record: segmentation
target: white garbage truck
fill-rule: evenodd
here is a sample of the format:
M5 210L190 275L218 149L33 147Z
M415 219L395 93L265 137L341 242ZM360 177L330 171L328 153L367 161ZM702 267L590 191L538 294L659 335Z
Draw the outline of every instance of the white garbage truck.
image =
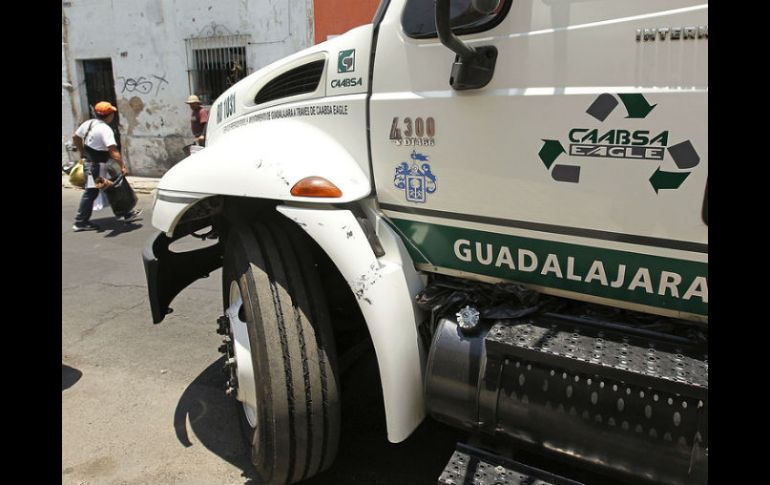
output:
M224 392L236 399L259 478L269 484L297 483L318 473L334 462L340 436L340 362L353 346L345 335L357 320L376 352L389 442L405 441L426 416L467 431L468 443L461 443L437 477L438 483L575 483L512 458L511 450L520 449L561 459L624 483L706 484L708 467L708 3L685 0L382 0L372 22L273 63L228 88L212 105L206 147L175 165L159 182L151 222L158 231L147 243L143 254L153 321L162 322L174 297L194 281L222 267L223 311L217 320L227 374ZM192 236L214 239L208 246L184 252L168 248L173 241Z

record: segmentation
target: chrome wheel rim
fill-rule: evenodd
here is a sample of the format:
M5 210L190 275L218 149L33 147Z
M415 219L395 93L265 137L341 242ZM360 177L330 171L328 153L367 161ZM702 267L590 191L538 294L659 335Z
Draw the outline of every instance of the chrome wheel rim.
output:
M235 374L237 378L237 390L236 399L242 403L244 414L251 428L256 428L257 422L256 388L253 368L252 353L243 307L243 300L237 280L230 283L229 302L226 312L230 325L230 332L233 343L233 350L235 362Z

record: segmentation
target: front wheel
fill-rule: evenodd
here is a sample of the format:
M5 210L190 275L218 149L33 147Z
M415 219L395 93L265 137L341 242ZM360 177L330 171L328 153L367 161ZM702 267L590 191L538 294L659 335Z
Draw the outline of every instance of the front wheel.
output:
M308 243L298 228L288 220L279 216L246 225L236 225L228 232L223 265L223 288L226 314L229 324L228 364L231 376L228 391L238 399L243 430L251 450L251 457L261 481L267 484L286 484L306 479L327 468L333 461L338 448L340 415L339 390L334 341L323 292Z

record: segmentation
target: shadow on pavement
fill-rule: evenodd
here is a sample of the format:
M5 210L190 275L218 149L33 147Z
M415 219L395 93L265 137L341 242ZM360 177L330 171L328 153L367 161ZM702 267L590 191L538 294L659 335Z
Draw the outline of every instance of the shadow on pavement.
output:
M82 376L82 372L74 368L68 366L62 363L62 391L66 390L77 382Z
M407 440L398 444L388 443L387 438L381 391L375 355L371 352L356 363L342 378L342 431L338 455L331 469L300 483L308 485L401 484L434 484L453 452L455 443L462 440L462 433L427 418ZM257 485L256 476L239 428L239 404L224 395L224 376L221 370L225 359L218 359L194 380L181 396L175 412L174 425L178 440L185 446L192 446L186 424L187 417L195 437L209 450L240 469L247 485Z
M242 476L246 479L245 484L256 485L254 479L256 475L249 459L248 451L242 441L237 412L239 403L227 397L224 392L224 375L221 370L224 365L224 358L219 358L208 367L184 390L175 410L173 423L178 441L185 447L193 446L188 433L187 419L195 436L208 450L242 470Z
M92 218L90 221L99 226L97 233L103 233L107 232L103 237L115 237L121 234L131 232L141 228L143 224L134 222L126 223L118 220L114 217L103 217L105 218L96 219Z

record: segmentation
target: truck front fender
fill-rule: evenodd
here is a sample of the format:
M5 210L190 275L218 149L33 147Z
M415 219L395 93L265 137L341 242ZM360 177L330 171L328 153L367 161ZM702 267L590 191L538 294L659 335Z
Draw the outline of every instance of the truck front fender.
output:
M349 210L318 209L278 206L277 210L296 223L320 245L337 267L355 295L369 330L375 350L379 368L385 409L388 440L397 444L407 438L425 416L425 411L422 386L425 358L417 328L422 316L421 312L414 304L414 297L423 286L405 249L398 236L381 220L376 233L386 249L386 256L377 259L355 215Z
M321 129L300 119L278 119L263 123L257 122L236 128L218 137L216 143L195 153L170 169L161 180L158 186L159 191L168 195L175 192L233 196L304 202L343 203L358 200L368 195L371 190L369 175L362 169L367 163L360 164L343 145ZM293 196L290 192L292 186L302 179L310 176L320 176L334 183L343 192L341 197L324 199Z
M185 211L199 200L214 195L219 195L315 203L342 203L358 200L367 196L371 190L368 174L344 146L319 128L299 119L279 119L264 123L255 123L235 129L219 137L216 143L197 152L171 168L158 183L158 195L153 213L152 225L170 235ZM339 198L314 198L293 196L290 192L292 185L308 176L320 176L334 183L343 192Z

